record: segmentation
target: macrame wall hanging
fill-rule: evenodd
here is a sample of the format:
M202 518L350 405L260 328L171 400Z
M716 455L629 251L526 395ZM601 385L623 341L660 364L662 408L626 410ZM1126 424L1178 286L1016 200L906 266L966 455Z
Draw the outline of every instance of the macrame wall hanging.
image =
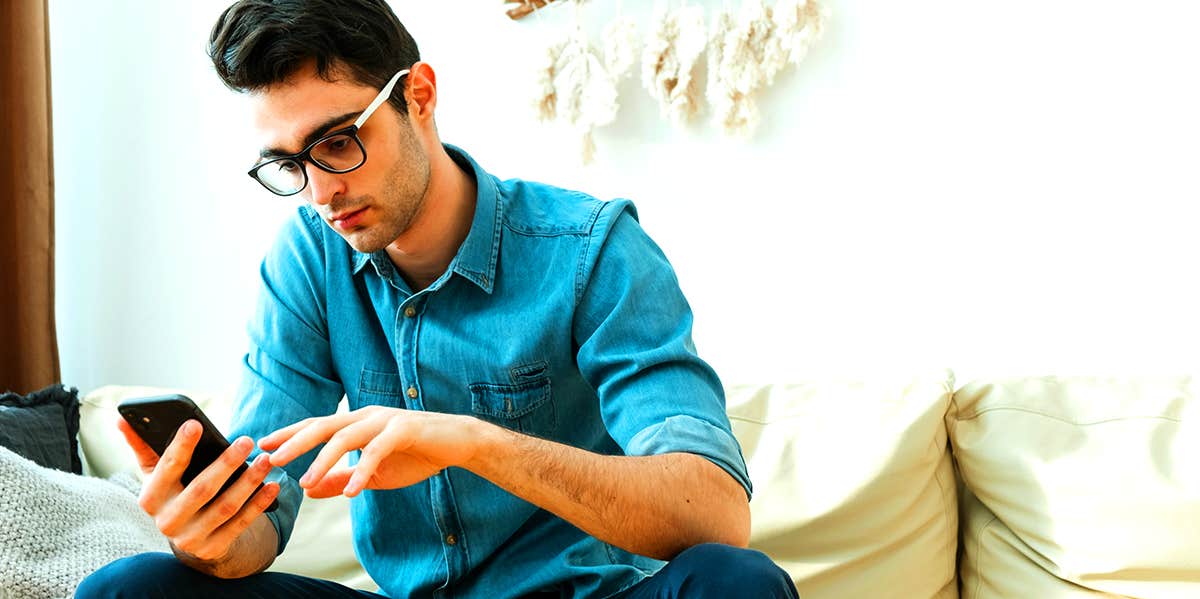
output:
M658 105L662 116L678 127L693 123L708 107L713 124L730 136L746 138L754 133L760 120L755 96L774 82L777 75L788 66L802 63L810 47L820 39L830 12L815 0L743 0L735 12L727 0L715 11L685 0L658 4L651 22L644 28L645 41L639 41L639 25L622 13L620 0L616 0L615 16L603 29L598 47L592 44L584 30L586 0L505 0L510 18L519 19L551 6L571 5L573 13L568 30L552 35L538 66L534 104L539 120L562 122L579 136L582 160L589 164L595 155L594 130L615 120L618 110L618 83L631 74L640 59L641 85ZM706 66L706 82L702 89L699 82L699 65Z

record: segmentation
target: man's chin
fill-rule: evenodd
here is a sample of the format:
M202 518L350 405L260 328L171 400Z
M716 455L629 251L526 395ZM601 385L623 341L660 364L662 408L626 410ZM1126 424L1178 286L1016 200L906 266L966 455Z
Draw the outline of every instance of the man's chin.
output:
M372 254L386 247L386 243L381 243L377 240L373 239L368 235L366 230L360 230L351 232L338 234L358 253Z
M356 251L360 253L371 254L386 248L405 231L407 227L395 227L386 222L374 222L369 225L362 225L347 231L339 230L333 227L330 228L341 237Z

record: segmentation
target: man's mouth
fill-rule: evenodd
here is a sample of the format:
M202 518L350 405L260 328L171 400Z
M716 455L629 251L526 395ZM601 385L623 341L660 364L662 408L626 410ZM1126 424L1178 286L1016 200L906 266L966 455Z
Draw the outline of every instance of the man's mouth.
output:
M355 210L347 211L331 216L328 220L335 228L346 230L356 226L366 211L368 207L364 207Z

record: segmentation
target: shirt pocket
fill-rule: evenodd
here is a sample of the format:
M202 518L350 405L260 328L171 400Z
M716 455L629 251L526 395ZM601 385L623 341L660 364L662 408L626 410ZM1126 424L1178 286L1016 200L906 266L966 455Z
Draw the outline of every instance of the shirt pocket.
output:
M350 408L355 409L367 406L374 405L402 408L406 407L403 395L402 383L399 374L391 372L378 371L367 368L362 368L358 384L357 405L352 404Z
M472 400L472 409L475 415L509 429L538 436L550 436L556 426L556 420L550 380L544 364L518 367L512 370L513 378L518 382L511 384L475 383L469 384Z

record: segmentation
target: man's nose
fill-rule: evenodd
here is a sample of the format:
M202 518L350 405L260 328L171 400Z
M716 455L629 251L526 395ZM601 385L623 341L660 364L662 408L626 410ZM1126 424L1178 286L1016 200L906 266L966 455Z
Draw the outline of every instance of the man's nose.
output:
M318 205L329 204L335 196L345 193L345 182L342 175L327 172L306 161L305 166L308 178L308 186L309 198L312 203Z

